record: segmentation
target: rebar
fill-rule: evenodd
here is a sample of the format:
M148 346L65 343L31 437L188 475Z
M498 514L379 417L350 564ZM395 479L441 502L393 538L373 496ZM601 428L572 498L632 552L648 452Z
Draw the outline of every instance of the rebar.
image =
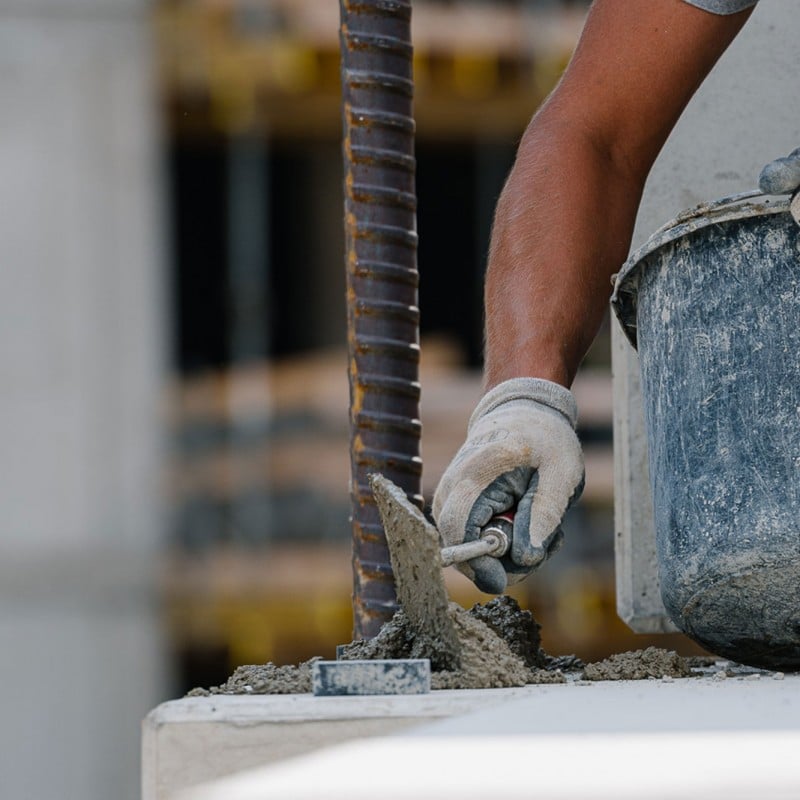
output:
M350 399L354 638L372 638L397 610L397 600L386 540L368 480L369 473L381 473L403 489L414 504L422 508L419 403L419 329L413 101L413 73L409 0L340 0L341 24L343 142Z

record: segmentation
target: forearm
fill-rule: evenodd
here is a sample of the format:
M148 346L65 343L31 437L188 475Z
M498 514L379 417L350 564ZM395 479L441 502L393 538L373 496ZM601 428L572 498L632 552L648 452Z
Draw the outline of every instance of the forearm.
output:
M486 281L486 389L514 376L541 377L569 386L602 320L611 290L610 278L626 257L645 175L623 170L582 131L552 120L546 111L529 126L497 208Z
M689 98L746 20L749 11L721 18L676 0L594 0L578 47L559 87L532 121L521 143L514 167L498 203L490 249L486 288L486 350L485 373L487 388L512 377L538 377L569 385L602 320L611 289L610 277L625 261L643 185L651 165Z

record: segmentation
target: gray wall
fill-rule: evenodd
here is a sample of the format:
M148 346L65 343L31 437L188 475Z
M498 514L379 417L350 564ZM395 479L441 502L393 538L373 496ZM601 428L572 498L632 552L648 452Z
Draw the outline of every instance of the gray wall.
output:
M762 165L800 145L800 91L797 87L797 43L800 36L800 17L796 3L785 0L762 0L749 21L693 99L675 129L651 172L638 216L632 249L636 249L658 228L682 210L703 202L755 188ZM614 386L616 559L617 565L617 602L619 615L637 632L659 632L673 629L663 610L658 589L646 444L636 355L614 323L612 347Z
M0 694L0 793L3 797L102 800L138 797L139 725L147 710L165 695L164 673L156 612L155 556L162 536L160 415L164 346L159 168L148 6L145 2L81 2L77 0L0 0L0 106L3 118L0 140L0 371Z

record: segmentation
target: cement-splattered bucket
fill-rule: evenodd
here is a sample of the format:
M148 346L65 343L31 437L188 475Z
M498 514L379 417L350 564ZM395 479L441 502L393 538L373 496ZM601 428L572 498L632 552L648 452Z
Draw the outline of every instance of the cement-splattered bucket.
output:
M629 340L639 351L662 596L670 616L680 629L714 652L745 663L775 668L800 668L800 230L788 213L788 201L750 193L692 209L661 229L628 260L617 277L612 304Z

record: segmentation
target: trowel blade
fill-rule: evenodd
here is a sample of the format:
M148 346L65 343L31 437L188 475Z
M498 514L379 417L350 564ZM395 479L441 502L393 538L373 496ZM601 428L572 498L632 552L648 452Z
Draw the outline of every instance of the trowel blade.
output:
M368 479L380 513L389 549L398 599L413 629L441 647L441 652L437 654L443 663L458 664L460 657L460 645L454 624L448 610L449 601L444 582L438 532L426 519L421 511L409 501L404 491L380 474L371 474Z

